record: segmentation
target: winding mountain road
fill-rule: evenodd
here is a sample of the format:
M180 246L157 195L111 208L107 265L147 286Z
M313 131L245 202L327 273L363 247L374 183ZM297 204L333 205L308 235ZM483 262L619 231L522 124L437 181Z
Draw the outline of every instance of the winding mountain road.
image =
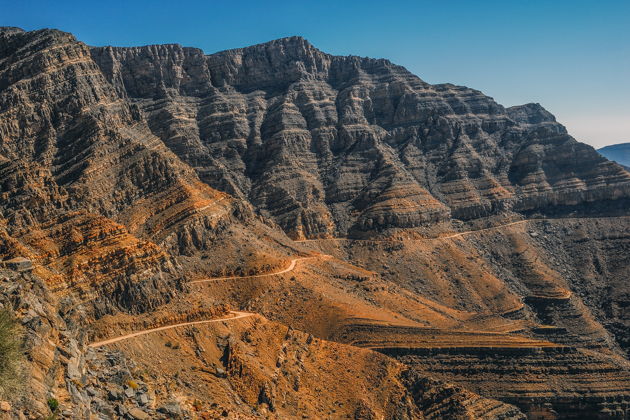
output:
M159 327L143 330L109 339L88 344L89 347L95 348L114 343L139 336L148 334L159 331L186 326L213 323L238 319L248 317L255 315L254 313L230 311L231 316L220 318L205 320L187 322Z
M440 236L432 238L409 238L404 240L415 241L421 241L440 240L451 239L465 236L471 234L493 230L534 221L544 220L546 219L526 219L486 228L455 233L445 236ZM308 239L296 240L293 242L313 242L330 240L333 241L340 241L347 240L354 241L377 242L396 242L402 239L356 239L341 237L338 238L324 238Z
M472 230L453 234L447 236L443 236L435 238L429 238L432 239L450 239L464 236L475 233L479 233L483 232L511 226L526 223L530 221L536 221L541 219L525 219L527 220L522 220L505 224L495 226L476 230Z
M283 274L294 270L296 266L298 261L319 258L326 258L331 257L323 254L318 256L304 257L293 258L290 263L289 266L279 271L272 272L254 275L244 276L213 277L205 279L190 281L189 284L203 283L210 282L228 280L234 280L252 278L257 278L275 275Z
M94 348L99 347L135 337L169 329L186 326L227 321L252 316L256 314L246 312L230 311L232 316L214 319L186 322L172 325L168 325L139 331L101 341L89 343L88 346ZM287 267L278 271L267 273L248 276L241 276L219 277L193 281L188 283L201 283L225 280L235 280L249 278L257 278L287 273L293 271L297 265L298 261L320 258L330 258L329 255L322 254L314 256L293 258Z
M158 327L139 331L97 342L93 342L87 345L90 347L95 348L155 332L181 327L195 325L228 321L253 316L254 313L235 311L230 311L230 316L220 318L205 320L193 321ZM296 267L298 262L304 260L320 258L330 258L330 255L323 254L307 257L299 257L291 259L290 264L285 268L278 271L247 276L238 276L216 277L188 282L191 284L228 280L234 280L252 278L258 278L283 274L293 271ZM446 236L434 238L427 238L422 240L436 240L451 239L467 235L496 229L526 223L532 219L527 220L522 220L502 225L487 228L456 233ZM325 239L311 239L296 241L297 242L303 242L323 240L345 240L348 238L329 238ZM377 240L376 241L390 242L393 240ZM366 240L370 242L376 240ZM521 308L515 308L516 311Z

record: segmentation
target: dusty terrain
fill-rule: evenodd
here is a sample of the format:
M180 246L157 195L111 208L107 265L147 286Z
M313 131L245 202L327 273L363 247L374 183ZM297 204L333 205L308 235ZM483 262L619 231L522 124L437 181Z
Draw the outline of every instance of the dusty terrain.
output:
M7 418L291 418L418 419L627 418L630 408L629 318L630 173L569 136L553 116L536 103L506 109L476 90L452 85L430 85L390 61L327 55L298 37L210 55L177 45L91 48L60 31L1 28L0 43L0 303L18 320L25 341L24 388L14 395L0 395L0 416ZM24 266L9 262L14 256L28 259Z

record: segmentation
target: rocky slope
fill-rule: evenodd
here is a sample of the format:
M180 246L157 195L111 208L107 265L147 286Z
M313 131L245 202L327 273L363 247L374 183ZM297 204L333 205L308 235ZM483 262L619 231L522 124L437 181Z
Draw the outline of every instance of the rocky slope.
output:
M121 48L106 47L90 49L93 57L118 92L138 105L147 117L151 129L175 153L195 169L203 181L216 188L247 200L264 214L274 219L293 238L335 236L389 228L411 228L454 218L467 220L505 212L547 212L550 208L575 207L585 203L627 199L630 174L597 154L593 149L572 139L551 114L535 103L506 109L480 92L456 85L429 85L405 69L386 60L333 56L323 53L298 36L205 56L201 50L173 45Z
M264 233L268 228L256 219L247 205L239 202L201 182L195 173L150 132L137 107L119 97L92 60L88 48L68 34L51 30L28 32L5 30L0 33L0 183L2 187L2 214L0 252L6 256L23 255L40 263L51 283L63 282L64 293L80 288L88 279L92 286L109 283L117 301L131 305L133 299L142 299L142 292L131 299L116 295L126 287L115 288L112 282L126 281L164 283L164 290L178 288L174 257L207 251L223 235L229 235L233 229ZM244 242L253 246L253 240L234 233L231 246L237 247Z
M627 265L629 173L574 139L537 103L506 109L476 90L450 85L431 85L386 60L329 56L298 36L210 55L174 44L131 48L87 47L71 35L53 30L27 32L14 28L0 28L0 303L20 321L26 341L25 383L34 391L8 397L0 393L0 416L134 418L410 418L502 419L530 417L571 418L580 413L603 418L624 418L630 406ZM94 349L94 340L121 339ZM226 320L233 309L244 316Z

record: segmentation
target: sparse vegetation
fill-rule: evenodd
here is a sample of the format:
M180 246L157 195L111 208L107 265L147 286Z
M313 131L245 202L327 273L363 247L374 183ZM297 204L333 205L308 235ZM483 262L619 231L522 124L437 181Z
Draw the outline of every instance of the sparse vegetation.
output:
M48 406L52 413L56 413L59 407L59 403L57 399L52 397L47 400L47 402Z
M0 309L0 398L5 398L10 396L15 397L23 383L22 378L22 364L23 358L22 339L22 333L19 325L11 313L5 309Z
M165 346L176 350L180 348L180 345L177 343L173 344L171 341L167 341L165 344Z

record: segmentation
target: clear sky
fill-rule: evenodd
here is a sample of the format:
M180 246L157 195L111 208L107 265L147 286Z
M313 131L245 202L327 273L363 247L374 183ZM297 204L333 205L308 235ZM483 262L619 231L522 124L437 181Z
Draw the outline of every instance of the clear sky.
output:
M218 1L153 0L63 1L0 0L0 26L20 26L27 30L51 27L71 32L86 44L127 46L163 43L175 43L202 48L207 53L249 45L291 35L302 35L326 53L387 58L408 68L429 83L449 82L477 88L506 106L538 101L556 116L577 139L598 147L608 144L630 141L630 0L502 0L454 0L376 1L368 0Z

